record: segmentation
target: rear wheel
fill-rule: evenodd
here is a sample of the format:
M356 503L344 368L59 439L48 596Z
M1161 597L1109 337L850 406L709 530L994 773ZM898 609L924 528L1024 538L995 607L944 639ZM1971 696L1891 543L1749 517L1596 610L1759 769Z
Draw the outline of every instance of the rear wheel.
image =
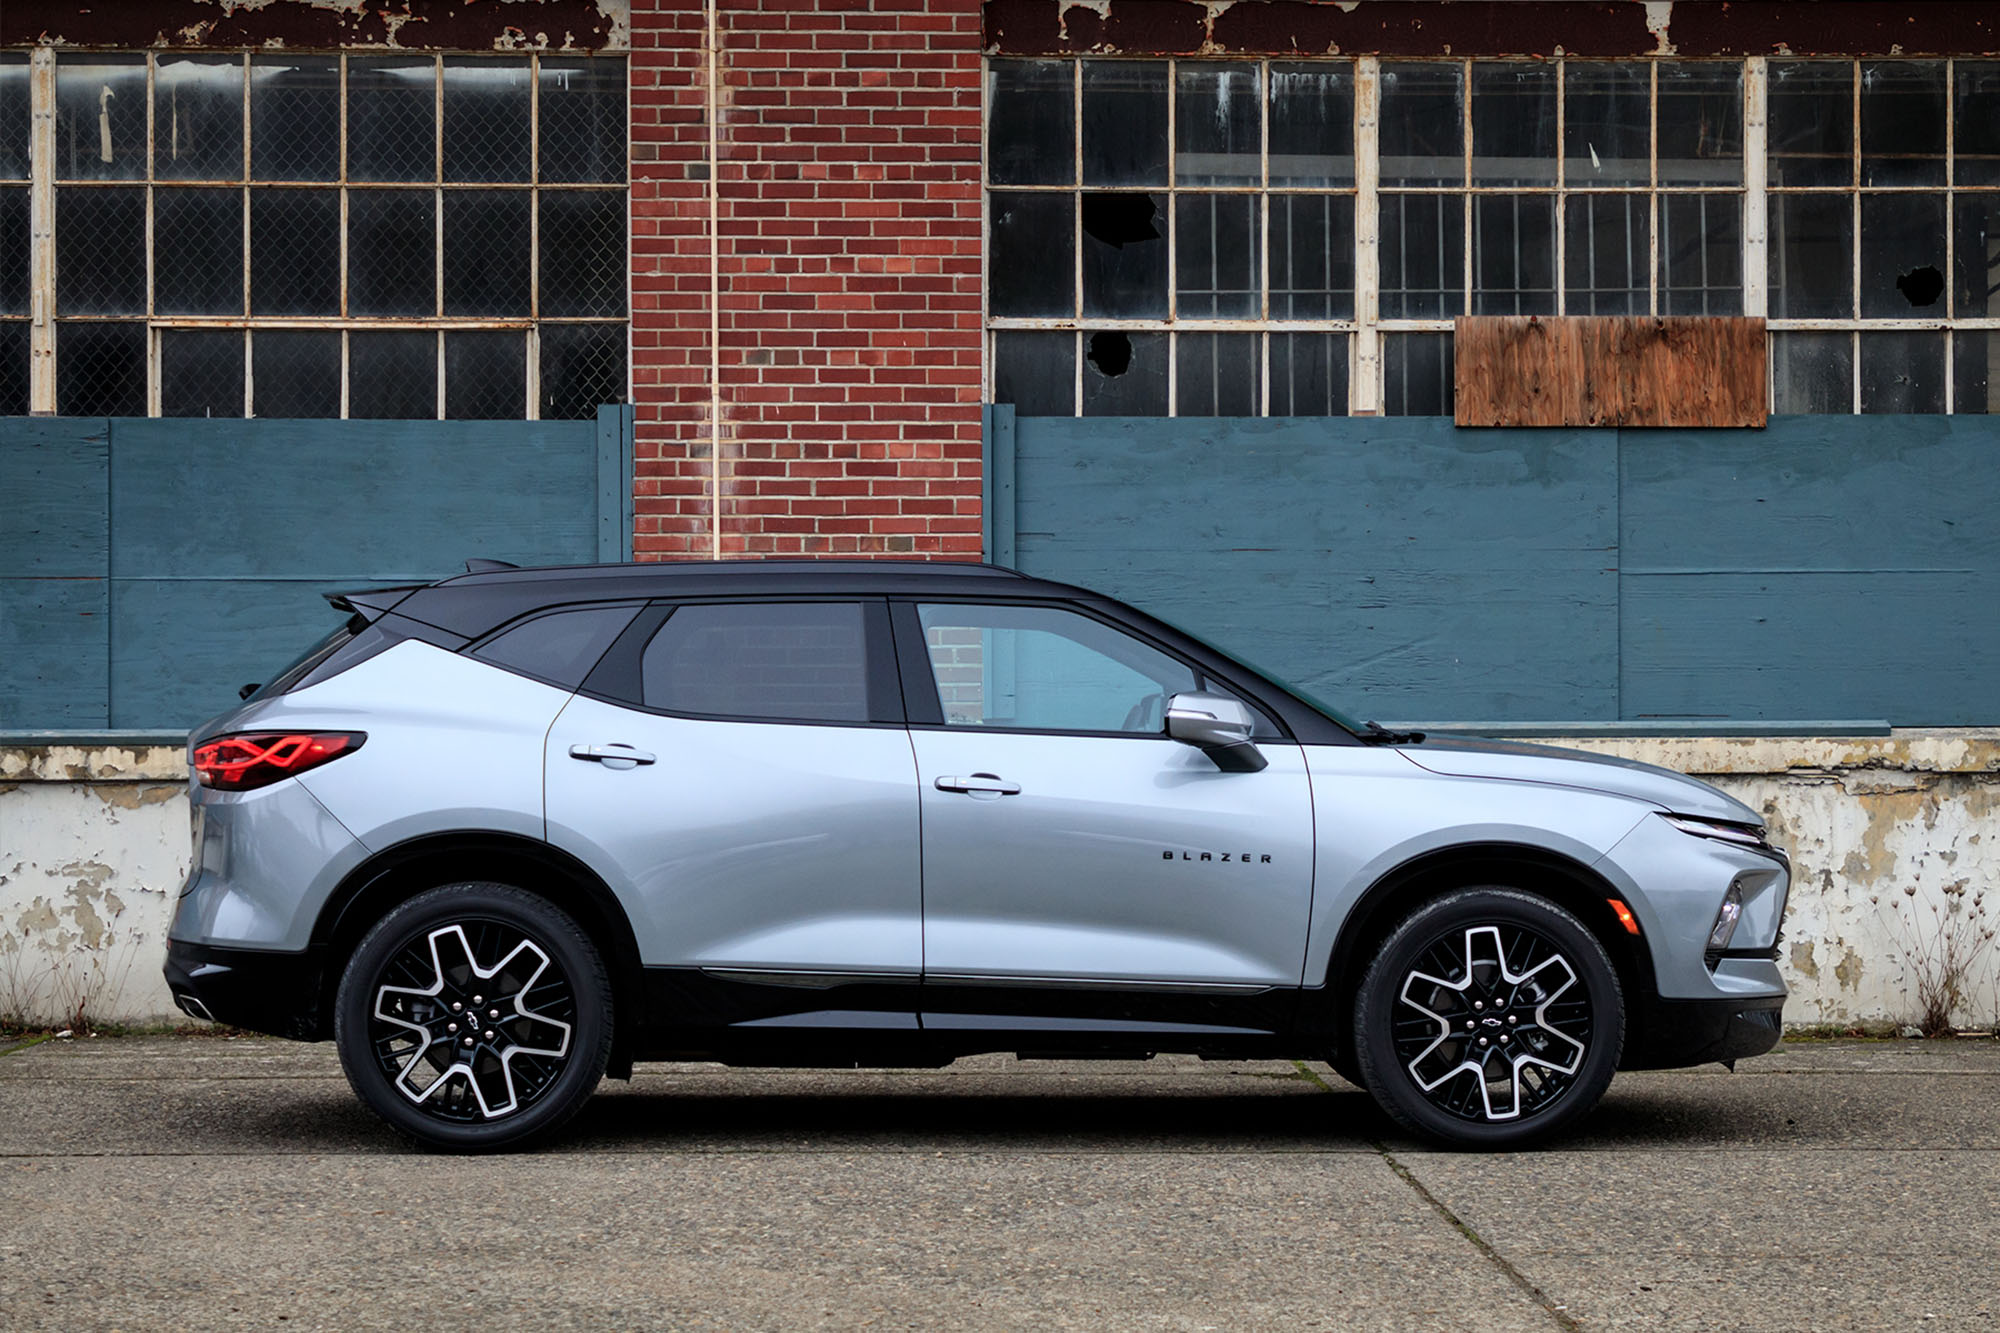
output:
M1419 908L1390 934L1362 981L1355 1008L1354 1052L1361 1080L1387 1112L1407 1129L1462 1146L1503 1147L1523 1144L1569 1125L1599 1101L1615 1070L1623 1041L1624 1009L1616 972L1597 937L1573 915L1547 900L1505 887L1462 889Z
M459 1151L513 1147L549 1133L573 1116L598 1085L608 1062L613 1029L610 983L597 949L571 918L543 899L508 885L466 882L430 890L397 907L366 935L345 968L336 1002L335 1037L344 1070L358 1095L390 1124L425 1145Z

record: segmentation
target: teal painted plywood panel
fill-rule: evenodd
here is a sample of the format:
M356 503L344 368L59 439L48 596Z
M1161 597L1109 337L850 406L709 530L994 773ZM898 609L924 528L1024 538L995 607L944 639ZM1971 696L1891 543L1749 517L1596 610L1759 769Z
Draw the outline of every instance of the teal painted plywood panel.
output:
M1638 574L1622 578L1625 635L1621 677L1627 718L1789 719L1803 716L1887 719L1896 726L1990 725L2000 714L2000 571L1791 571L1770 573Z
M108 617L106 580L99 578L0 578L0 731L63 728L101 728L108 725L107 680Z
M1016 551L1020 568L1110 591L1367 716L1616 718L1616 462L1613 435L1578 431L1458 431L1445 419L1132 420L1019 418L1015 427Z
M103 727L106 723L107 574L109 558L106 467L108 432L104 419L0 419L0 728L51 727Z
M462 569L462 560L476 555L527 564L584 563L598 558L599 456L595 422L283 421L189 421L117 420L112 435L114 572L121 577L248 578L291 576L437 578Z

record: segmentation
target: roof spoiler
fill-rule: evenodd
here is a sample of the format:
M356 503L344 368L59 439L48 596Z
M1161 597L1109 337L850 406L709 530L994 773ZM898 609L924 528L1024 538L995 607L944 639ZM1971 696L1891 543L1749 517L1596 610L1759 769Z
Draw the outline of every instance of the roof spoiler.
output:
M409 595L428 584L414 584L399 586L324 593L324 597L336 610L360 616L367 622L372 622L385 614Z

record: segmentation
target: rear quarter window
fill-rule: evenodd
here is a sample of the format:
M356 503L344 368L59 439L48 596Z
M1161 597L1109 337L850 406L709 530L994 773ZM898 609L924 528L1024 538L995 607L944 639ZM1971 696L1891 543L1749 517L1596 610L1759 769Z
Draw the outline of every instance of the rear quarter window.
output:
M639 604L568 609L540 615L499 632L470 652L475 658L565 689L576 689L637 613Z

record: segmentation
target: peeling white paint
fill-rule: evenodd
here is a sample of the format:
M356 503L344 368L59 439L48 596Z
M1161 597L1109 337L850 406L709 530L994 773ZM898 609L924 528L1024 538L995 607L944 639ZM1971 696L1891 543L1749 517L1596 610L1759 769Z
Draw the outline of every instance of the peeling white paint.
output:
M1670 35L1673 5L1672 0L1644 0L1645 22L1648 30L1654 37L1656 43L1653 54L1661 56L1670 56L1676 53Z

